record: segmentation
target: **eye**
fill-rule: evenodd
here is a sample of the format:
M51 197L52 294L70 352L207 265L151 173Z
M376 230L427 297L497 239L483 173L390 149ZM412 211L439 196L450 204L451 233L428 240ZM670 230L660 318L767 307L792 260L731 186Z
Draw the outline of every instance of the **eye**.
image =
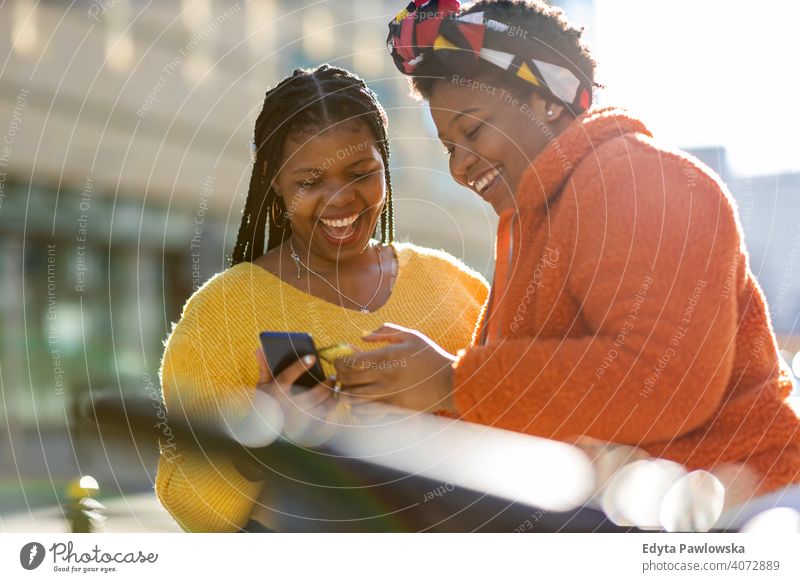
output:
M483 125L483 123L482 122L477 124L472 128L465 134L467 138L471 140L475 138Z
M376 170L371 170L362 172L358 172L353 174L353 178L356 180L363 180L379 173L379 170L375 169Z
M321 183L321 179L308 178L308 179L296 183L299 188L311 189Z

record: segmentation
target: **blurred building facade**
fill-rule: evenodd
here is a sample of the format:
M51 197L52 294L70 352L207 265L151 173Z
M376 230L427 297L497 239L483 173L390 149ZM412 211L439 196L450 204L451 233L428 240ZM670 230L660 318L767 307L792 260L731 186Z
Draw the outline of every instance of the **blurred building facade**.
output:
M16 0L0 5L0 111L0 263L2 334L0 341L4 410L0 422L13 428L66 425L81 396L99 389L141 394L156 377L164 340L187 297L206 279L227 266L249 180L252 130L266 90L295 68L328 62L356 71L377 92L388 113L400 239L447 250L490 278L495 220L491 210L449 178L446 158L423 106L408 98L407 80L395 71L384 46L386 22L400 7L395 0L337 0L333 2L287 0L147 2L143 0L79 0L69 5L53 1ZM738 201L754 269L768 296L777 332L786 335L797 329L800 309L800 233L800 175L744 178L729 175L720 151L699 149L695 153L724 175ZM588 15L592 2L572 1Z
M444 152L421 105L408 98L407 80L395 72L384 46L386 24L398 3L372 0L341 0L325 3L282 0L150 2L134 0L79 1L71 4L17 0L0 5L0 104L4 118L0 148L0 258L3 330L0 346L5 410L0 422L15 428L65 425L83 396L106 389L139 395L156 376L165 338L187 297L211 275L227 267L249 181L251 132L266 90L297 67L329 62L359 73L378 94L389 115L398 238L445 249L489 276L495 220L490 210L450 180Z

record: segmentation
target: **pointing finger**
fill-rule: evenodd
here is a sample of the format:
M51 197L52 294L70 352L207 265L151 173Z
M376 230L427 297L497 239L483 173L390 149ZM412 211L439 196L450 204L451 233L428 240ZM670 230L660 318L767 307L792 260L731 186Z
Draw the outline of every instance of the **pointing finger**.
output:
M374 342L379 342L400 343L404 341L409 332L404 328L390 324L385 324L361 338L365 341Z

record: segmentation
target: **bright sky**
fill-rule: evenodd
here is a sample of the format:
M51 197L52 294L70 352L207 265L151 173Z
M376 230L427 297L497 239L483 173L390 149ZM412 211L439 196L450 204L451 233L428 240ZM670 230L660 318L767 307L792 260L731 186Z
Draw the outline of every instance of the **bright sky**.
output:
M608 87L600 93L600 104L622 104L639 116L658 137L680 147L722 145L727 148L729 161L735 173L751 175L800 170L800 119L796 105L800 97L800 2L790 0L594 0L594 12L584 1L566 0L563 4L570 18L586 26L588 39L599 62L598 81Z

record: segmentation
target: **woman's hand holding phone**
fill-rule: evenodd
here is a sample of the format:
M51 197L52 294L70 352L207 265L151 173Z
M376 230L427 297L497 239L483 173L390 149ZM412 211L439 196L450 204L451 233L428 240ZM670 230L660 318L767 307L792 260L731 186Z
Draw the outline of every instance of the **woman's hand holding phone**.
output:
M293 393L294 382L315 365L315 356L309 355L295 361L274 377L272 377L263 349L259 348L254 352L259 366L259 377L254 400L254 409L233 429L229 429L240 443L251 448L260 448L270 444L282 434L291 441L306 446L316 445L310 437L317 431L309 430L314 422L323 422L330 411L336 404L331 387L321 383L311 388ZM238 471L252 482L262 479L267 475L266 468L251 454L235 455L232 461Z
M293 391L294 383L307 371L313 367L316 360L314 355L307 355L291 364L273 378L262 348L257 348L256 355L259 366L259 379L256 390L268 395L277 401L283 413L283 435L289 440L303 444L304 437L310 425L316 422L324 422L326 416L336 404L331 387L321 382L312 388L299 391Z

